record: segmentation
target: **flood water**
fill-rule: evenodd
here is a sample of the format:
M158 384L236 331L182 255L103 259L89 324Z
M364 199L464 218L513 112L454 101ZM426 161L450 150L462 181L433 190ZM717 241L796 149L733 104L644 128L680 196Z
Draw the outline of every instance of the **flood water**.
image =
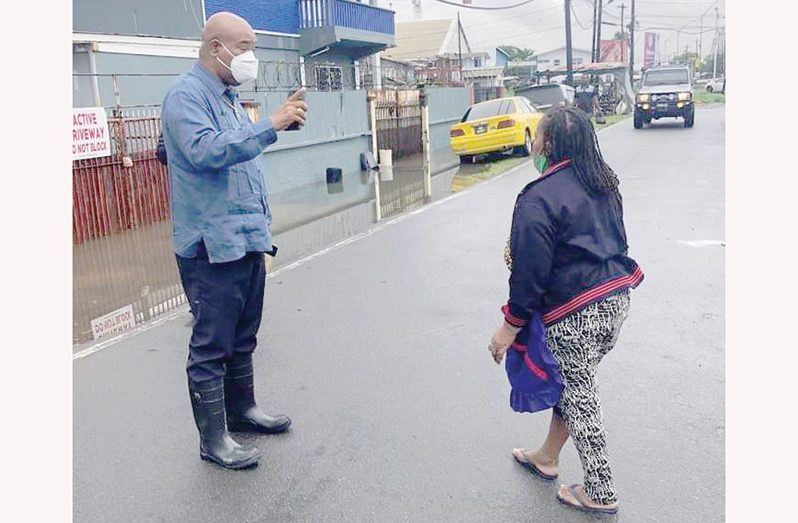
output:
M73 344L81 344L93 340L92 321L120 308L132 305L136 323L141 323L186 303L180 283L171 242L171 221L164 221L137 229L121 232L73 246ZM281 248L272 268L277 268L341 240L367 230L375 224L373 195L345 212L297 227L279 228L280 217L285 218L284 223L300 224L301 204L280 204L279 199L270 204L276 223L274 242ZM383 219L416 209L425 204L421 154L396 160L392 180L380 180L381 208ZM507 161L506 157L481 158L475 164L457 165L449 151L448 156L432 158L441 171L433 177L432 202L452 193L454 187L464 180L474 179L494 169L497 163Z

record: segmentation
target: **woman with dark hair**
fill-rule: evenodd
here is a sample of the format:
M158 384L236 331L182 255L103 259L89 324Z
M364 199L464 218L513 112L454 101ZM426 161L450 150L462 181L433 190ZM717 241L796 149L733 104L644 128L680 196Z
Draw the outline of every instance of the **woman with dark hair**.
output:
M597 365L615 344L629 307L629 291L642 281L643 273L634 260L629 258L618 178L602 158L595 131L583 111L570 107L550 110L538 125L532 153L540 177L526 186L517 197L505 258L510 271L508 303L502 309L505 319L491 340L489 348L497 364L535 313L542 314L547 344L558 365L564 387L559 401L554 408L548 435L542 445L535 450L513 449L514 458L536 475L550 481L558 477L560 451L570 435L578 452L584 472L584 484L561 485L557 497L566 506L590 512L615 513L618 509L618 500L609 463L600 403L595 381Z

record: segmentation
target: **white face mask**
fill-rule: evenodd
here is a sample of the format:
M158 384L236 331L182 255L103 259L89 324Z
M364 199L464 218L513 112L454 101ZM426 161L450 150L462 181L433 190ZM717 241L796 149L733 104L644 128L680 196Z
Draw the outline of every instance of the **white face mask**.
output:
M243 53L235 56L223 43L219 41L223 48L233 57L230 66L229 66L216 56L217 61L230 70L235 81L240 84L257 79L258 69L258 59L252 50Z

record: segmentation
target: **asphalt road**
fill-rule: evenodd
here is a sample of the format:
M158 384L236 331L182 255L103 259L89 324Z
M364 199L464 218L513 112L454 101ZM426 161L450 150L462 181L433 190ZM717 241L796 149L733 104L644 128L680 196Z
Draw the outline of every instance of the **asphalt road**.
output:
M486 343L500 320L499 307L506 298L507 272L501 259L516 192L533 176L533 166L526 166L415 213L381 224L374 232L278 274L267 282L267 304L255 361L256 391L263 405L291 416L295 424L287 435L245 438L258 446L264 456L258 469L240 472L225 471L198 459L198 438L191 414L184 372L189 313L74 362L73 506L75 522L438 521L497 521L581 522L595 519L561 507L555 500L556 486L540 481L515 464L509 452L514 446L537 446L547 429L549 414L519 415L509 409L507 377L488 355ZM717 106L700 109L693 129L665 120L637 132L629 119L599 133L604 156L621 178L630 248L646 274L646 281L633 293L631 311L617 346L601 364L599 377L612 461L622 506L619 515L603 520L628 522L707 523L724 521L724 212L724 108ZM570 443L562 456L561 480L581 482L581 466Z

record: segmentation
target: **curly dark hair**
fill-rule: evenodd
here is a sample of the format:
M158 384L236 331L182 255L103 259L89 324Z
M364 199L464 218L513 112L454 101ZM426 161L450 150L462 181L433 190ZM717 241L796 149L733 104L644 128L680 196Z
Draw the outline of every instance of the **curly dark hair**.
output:
M573 107L556 107L547 112L542 122L545 139L548 144L547 153L550 163L554 164L567 158L571 161L578 178L587 191L591 194L619 194L618 189L619 181L617 176L603 159L596 134L591 123L583 111Z
M547 156L551 165L569 158L578 179L587 192L592 195L602 195L608 197L608 204L615 218L626 251L627 247L625 229L623 225L623 203L619 188L619 180L616 174L603 159L595 131L588 118L582 110L572 107L558 107L548 111L541 122Z

